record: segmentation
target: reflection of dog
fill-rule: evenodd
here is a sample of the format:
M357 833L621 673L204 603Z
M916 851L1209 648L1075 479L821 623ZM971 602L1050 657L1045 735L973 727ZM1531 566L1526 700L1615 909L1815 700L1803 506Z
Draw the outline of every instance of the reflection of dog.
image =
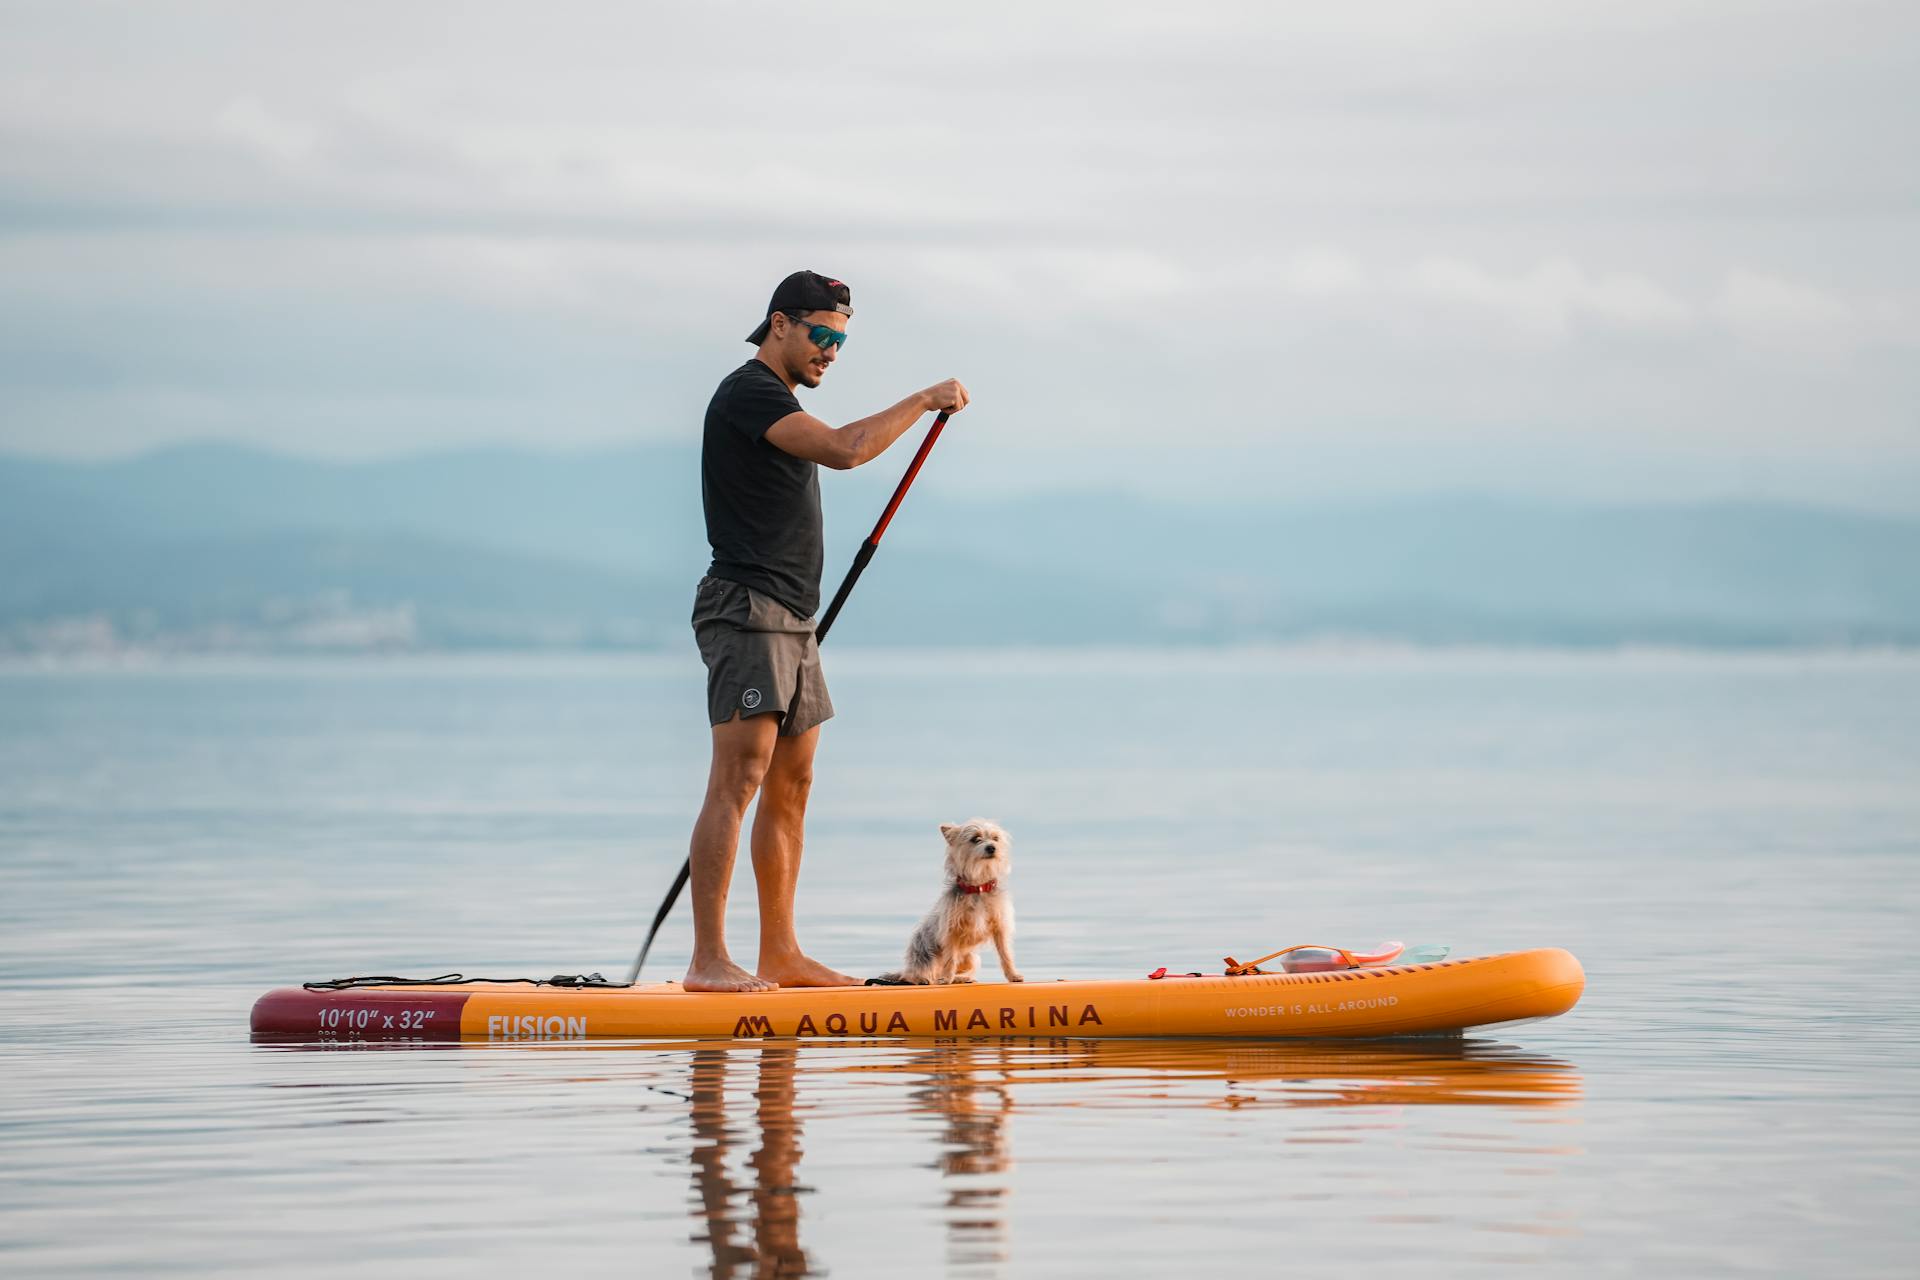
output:
M928 984L973 982L979 966L978 950L989 938L995 943L1003 974L1010 983L1024 981L1015 967L1012 949L1013 915L1011 896L1005 882L1010 868L1010 845L1005 831L989 820L974 819L960 825L944 824L939 828L946 841L946 889L911 937L901 973L888 975L883 981Z

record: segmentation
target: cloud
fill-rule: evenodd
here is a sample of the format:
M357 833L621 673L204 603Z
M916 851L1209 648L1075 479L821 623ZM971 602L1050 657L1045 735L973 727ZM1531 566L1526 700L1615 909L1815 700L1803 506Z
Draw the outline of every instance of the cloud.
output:
M1743 341L1768 351L1831 356L1862 347L1888 346L1911 348L1920 345L1920 329L1901 305L1883 298L1853 298L1761 271L1739 268L1729 273L1711 307L1716 318Z
M1584 324L1643 334L1667 335L1687 332L1697 324L1697 310L1672 291L1643 276L1625 273L1593 273L1565 258L1551 260L1520 272L1503 274L1466 260L1439 257L1424 259L1412 269L1411 289L1418 296L1484 313L1515 332L1534 339L1563 340Z
M315 158L319 151L320 133L316 128L271 111L250 95L231 99L220 111L214 121L217 131L233 138L276 164L290 166L305 164Z
M847 363L810 403L851 415L949 372L979 384L982 438L1086 438L1118 451L1164 441L1172 423L1201 442L1239 435L1286 453L1336 436L1388 476L1423 477L1409 440L1445 450L1523 433L1551 456L1618 442L1712 441L1725 471L1759 434L1810 451L1892 451L1913 441L1920 264L1912 253L1920 169L1885 162L1911 142L1920 10L1787 0L1759 24L1737 0L1552 4L1399 2L1313 9L1250 3L978 4L942 11L855 0L811 16L807 39L833 54L831 83L795 85L790 13L773 5L568 5L563 21L506 4L340 5L326 12L209 2L108 9L79 1L12 14L0 70L0 447L78 451L221 433L326 449L402 450L474 436L569 444L680 430L780 274L804 264L852 280L861 312Z
M1312 299L1351 296L1368 287L1369 272L1351 256L1337 249L1315 247L1297 253L1281 264L1276 272L1277 282L1288 292L1295 296Z

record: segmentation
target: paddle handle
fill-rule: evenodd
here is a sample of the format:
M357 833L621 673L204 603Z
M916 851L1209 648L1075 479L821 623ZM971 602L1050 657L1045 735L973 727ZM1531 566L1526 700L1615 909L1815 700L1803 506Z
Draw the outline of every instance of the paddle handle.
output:
M862 543L850 568L816 627L816 643L824 640L856 583L876 552L881 539L948 420L951 412L943 410L937 416L869 536Z
M873 548L877 546L910 487L944 428L950 416L950 410L942 410L937 416L881 515L867 541Z

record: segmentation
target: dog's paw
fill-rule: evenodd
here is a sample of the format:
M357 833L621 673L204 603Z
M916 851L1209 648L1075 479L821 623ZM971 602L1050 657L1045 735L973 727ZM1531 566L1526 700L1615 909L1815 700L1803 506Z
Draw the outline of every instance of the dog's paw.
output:
M1021 983L1025 981L1024 976L1017 972L1008 972L1004 975L1009 983Z
M957 976L952 979L952 985L958 985L973 984L976 980L970 976Z

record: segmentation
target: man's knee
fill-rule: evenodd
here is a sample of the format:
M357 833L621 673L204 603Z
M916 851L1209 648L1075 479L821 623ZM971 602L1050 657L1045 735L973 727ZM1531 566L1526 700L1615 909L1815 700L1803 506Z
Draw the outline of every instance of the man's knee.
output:
M763 801L783 805L804 806L811 790L813 775L811 763L790 763L776 759L768 769L762 782Z
M717 757L713 763L711 779L712 789L736 798L743 804L762 788L768 772L768 763L765 758L742 754Z
M735 799L743 805L760 788L767 777L774 753L776 725L770 723L775 717L768 715L747 720L737 719L715 728L710 789Z
M780 738L776 744L762 786L763 802L804 809L813 781L813 766L819 731L817 727L800 735Z

